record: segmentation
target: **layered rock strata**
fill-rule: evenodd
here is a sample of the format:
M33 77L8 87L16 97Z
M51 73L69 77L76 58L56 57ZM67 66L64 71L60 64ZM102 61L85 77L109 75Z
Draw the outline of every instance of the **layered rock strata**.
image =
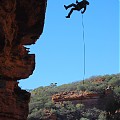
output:
M56 94L52 96L52 101L55 102L69 101L80 100L93 99L97 99L101 96L100 95L96 93L84 92L80 91L80 93L77 93L73 91L69 91L71 92L65 92Z
M21 89L18 85L18 80L27 78L32 74L35 67L35 55L33 54L29 54L29 49L24 46L24 45L28 45L35 44L35 43L42 33L44 24L46 5L47 0L0 0L0 120L25 120L27 119L28 111L28 105L30 98L30 93L26 91Z

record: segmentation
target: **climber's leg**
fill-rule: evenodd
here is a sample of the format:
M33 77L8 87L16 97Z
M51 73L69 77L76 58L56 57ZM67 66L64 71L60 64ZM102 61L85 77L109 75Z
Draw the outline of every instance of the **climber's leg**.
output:
M70 18L71 15L74 10L78 10L76 8L72 8L68 14L69 15L65 17L68 18Z
M76 7L76 4L73 3L67 6L65 4L64 6L66 10L71 7Z

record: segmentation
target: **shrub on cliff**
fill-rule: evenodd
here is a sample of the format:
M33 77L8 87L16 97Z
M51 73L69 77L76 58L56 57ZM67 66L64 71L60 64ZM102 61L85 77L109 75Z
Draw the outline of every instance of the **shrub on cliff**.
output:
M36 89L31 92L32 95L31 100L29 106L29 115L28 120L43 120L44 117L47 117L45 113L44 112L45 109L51 113L49 114L53 113L57 116L57 120L61 120L86 119L92 120L93 119L104 120L106 119L107 120L106 115L107 114L106 112L114 111L114 112L118 109L120 109L120 74L115 74L117 75L108 75L92 77L86 80L84 86L83 83L80 81L74 82L70 84L66 84L59 86L51 87L51 85L49 86L44 87L40 87ZM74 104L71 102L65 102L56 104L51 101L51 96L54 94L58 93L74 91L78 92L82 90L85 90L89 92L104 94L104 90L106 89L108 85L110 85L114 91L114 95L110 97L106 97L106 99L102 99L105 97L101 96L101 102L103 105L98 104L103 108L88 108L88 105L87 108L84 104L78 103ZM111 117L116 119L117 120L119 117L118 113L114 113L116 114Z

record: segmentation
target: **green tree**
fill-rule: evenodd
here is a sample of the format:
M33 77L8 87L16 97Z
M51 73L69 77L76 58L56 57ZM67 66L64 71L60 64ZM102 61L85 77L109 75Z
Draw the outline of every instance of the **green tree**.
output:
M98 120L106 120L106 112L104 111L102 111L98 117Z

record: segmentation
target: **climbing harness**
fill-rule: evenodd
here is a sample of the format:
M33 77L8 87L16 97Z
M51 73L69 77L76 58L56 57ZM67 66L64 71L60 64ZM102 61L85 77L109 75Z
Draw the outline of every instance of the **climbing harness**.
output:
M82 21L83 33L83 85L84 83L86 71L86 63L85 65L86 57L86 50L85 37L84 28L84 24L83 13L82 16Z

